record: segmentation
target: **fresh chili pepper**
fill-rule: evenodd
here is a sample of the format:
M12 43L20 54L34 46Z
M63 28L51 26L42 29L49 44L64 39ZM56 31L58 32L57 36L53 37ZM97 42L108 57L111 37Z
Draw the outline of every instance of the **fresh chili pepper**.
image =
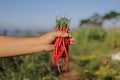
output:
M63 63L65 58L66 63L65 61L65 68L66 70L64 71L68 72L68 68L69 58L69 53L70 39L69 37L64 38L60 37L57 37L55 41L54 54L53 52L52 59L52 63L57 65L58 69L58 71L61 75L62 71L59 63L59 59L62 58L63 59ZM58 31L62 31L66 33L68 33L69 29L70 20L69 20L65 17L60 17L62 18L57 19L59 18L56 18L56 26L58 30Z

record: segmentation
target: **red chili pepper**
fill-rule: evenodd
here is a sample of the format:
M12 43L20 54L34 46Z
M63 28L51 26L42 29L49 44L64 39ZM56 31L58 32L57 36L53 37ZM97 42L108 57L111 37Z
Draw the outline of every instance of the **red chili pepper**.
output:
M61 75L62 71L60 67L59 60L61 58L62 58L64 63L64 57L66 62L65 64L66 72L68 72L68 68L69 58L69 53L70 39L69 37L64 38L60 37L57 37L55 41L54 54L53 52L52 59L52 63L54 64L55 63L56 64L58 68L58 71ZM61 17L60 19L56 19L56 26L58 29L58 31L62 31L66 33L68 33L69 27L68 29L70 21L71 20L69 20L65 17Z

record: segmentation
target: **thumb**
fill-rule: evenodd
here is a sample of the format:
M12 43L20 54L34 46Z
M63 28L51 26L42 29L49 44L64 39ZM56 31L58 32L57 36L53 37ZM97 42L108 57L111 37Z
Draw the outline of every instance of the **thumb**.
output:
M54 36L57 37L68 37L69 35L70 34L60 31L56 31L55 33L54 31Z

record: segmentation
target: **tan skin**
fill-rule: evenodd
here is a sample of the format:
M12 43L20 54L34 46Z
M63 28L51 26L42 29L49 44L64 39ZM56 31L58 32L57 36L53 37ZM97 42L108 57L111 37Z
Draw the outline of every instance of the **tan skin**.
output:
M74 38L72 38L70 33L66 33L59 31L55 30L53 31L52 31L43 35L39 37L27 38L20 38L5 36L0 36L0 57L4 57L15 56L20 55L31 54L35 52L50 51L54 49L54 44L53 44L55 40L56 37L70 37L70 43L73 44L74 40Z

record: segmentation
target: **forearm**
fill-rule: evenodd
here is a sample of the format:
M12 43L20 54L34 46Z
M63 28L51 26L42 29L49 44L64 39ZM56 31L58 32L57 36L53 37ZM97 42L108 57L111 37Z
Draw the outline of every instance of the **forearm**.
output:
M7 37L1 36L0 39L0 57L13 56L18 55L29 54L35 52L39 52L44 50L44 45L42 44L41 43L38 37L32 38L21 38Z

